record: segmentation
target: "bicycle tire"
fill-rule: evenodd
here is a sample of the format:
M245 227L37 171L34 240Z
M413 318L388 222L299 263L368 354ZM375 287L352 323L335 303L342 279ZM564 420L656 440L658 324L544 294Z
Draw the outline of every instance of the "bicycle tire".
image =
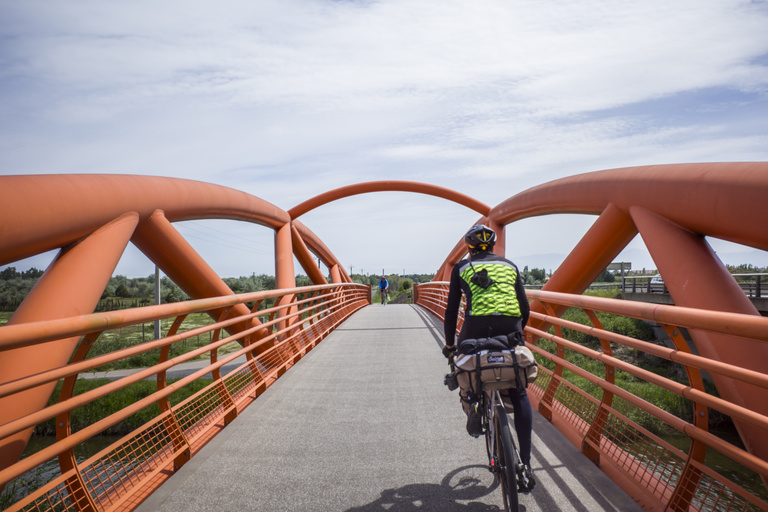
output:
M503 406L500 405L495 408L495 431L496 439L495 448L497 457L500 467L499 477L501 484L505 512L518 512L518 492L516 471L517 465L517 454L514 447L508 417Z
M492 449L493 444L491 436L494 435L494 431L490 424L489 425L491 416L490 411L490 406L485 403L480 404L484 408L483 421L483 427L485 438L486 444L486 448L488 459L491 460L493 456ZM490 404L490 397L486 396L485 399L487 402L487 404Z

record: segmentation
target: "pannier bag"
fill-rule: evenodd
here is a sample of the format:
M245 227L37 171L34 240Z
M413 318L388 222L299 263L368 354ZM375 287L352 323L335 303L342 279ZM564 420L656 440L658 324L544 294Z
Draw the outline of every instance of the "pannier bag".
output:
M480 392L477 382L478 375L482 385L482 389L488 391L499 390L511 388L525 388L537 378L538 368L532 352L527 347L518 345L511 348L500 349L495 342L497 338L489 338L490 344L482 342L485 340L465 340L460 347L463 352L468 348L481 348L475 353L462 353L455 361L457 378L460 387L465 393L476 394ZM486 346L492 348L482 350ZM466 345L465 342L473 342Z

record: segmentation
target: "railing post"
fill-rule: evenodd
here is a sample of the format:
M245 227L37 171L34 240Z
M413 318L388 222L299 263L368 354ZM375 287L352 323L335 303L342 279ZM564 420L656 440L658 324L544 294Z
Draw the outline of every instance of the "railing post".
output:
M67 480L66 485L68 493L73 497L72 501L79 512L96 512L98 508L90 492L89 492L82 474L77 467L77 463L73 448L59 455L59 464L62 475L72 470L76 474ZM85 336L73 354L71 362L78 362L84 360L94 343L102 333L96 332ZM55 419L56 423L56 438L57 442L65 439L71 435L71 410L58 415ZM74 388L78 375L70 375L63 380L59 401L62 402L72 397L74 392Z
M670 499L668 507L669 510L687 510L690 506L701 477L701 471L690 462L694 461L703 463L706 456L707 448L706 444L693 438L691 443L686 464ZM692 354L688 344L680 332L680 329L674 326L663 325L664 330L672 341L676 349L683 353ZM703 430L708 430L709 417L707 407L697 402L693 402L693 424ZM701 372L696 368L686 365L685 368L691 387L700 391L705 391Z
M174 452L186 448L186 449L174 458L174 470L177 470L190 460L191 456L191 446L178 421L167 396L159 399L157 403L161 413L166 413L167 415L163 420L163 425L167 432L169 432L174 446ZM168 331L167 336L174 336L178 331L187 315L185 314L177 317L172 324ZM156 376L156 383L158 392L167 386L166 371L159 371ZM162 363L168 360L170 353L170 345L166 345L161 349L158 363ZM212 343L216 342L221 329L217 329L212 339Z
M551 422L553 418L552 412L552 408L554 401L554 397L564 370L562 364L556 363L551 380L539 403L538 410L547 420ZM560 344L556 343L557 357L565 359L564 347ZM560 338L564 337L560 325L554 325L555 335ZM553 315L553 309L549 303L542 303L547 314Z
M608 410L613 404L613 393L603 389L602 398L598 410L586 434L582 443L582 451L594 464L599 465L600 461L600 440L603 434L604 427L608 417ZM592 324L596 329L603 330L603 326L596 314L593 310L583 309ZM615 367L605 364L605 381L611 384L615 384ZM607 340L600 338L601 347L604 355L611 357L612 353L611 345Z

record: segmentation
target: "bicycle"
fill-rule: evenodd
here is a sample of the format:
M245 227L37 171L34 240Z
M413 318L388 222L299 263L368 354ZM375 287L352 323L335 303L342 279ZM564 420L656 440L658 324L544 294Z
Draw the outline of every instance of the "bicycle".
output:
M487 390L482 389L482 382L478 381L480 386L477 402L470 403L470 408L476 407L475 412L480 414L482 430L485 436L489 464L488 468L500 482L501 486L505 512L517 512L519 507L518 490L525 487L524 467L520 459L518 451L512 436L509 419L505 409L503 400L499 389ZM458 387L458 382L455 377L454 358L452 354L448 361L452 373L445 376L445 383L451 391Z
M382 289L380 289L381 295L381 303L384 304L387 302L388 289L384 288Z
M483 393L479 403L482 413L482 422L485 435L490 470L499 480L501 484L505 512L518 512L518 474L522 475L523 467L511 433L508 417L499 390L495 390L489 393Z

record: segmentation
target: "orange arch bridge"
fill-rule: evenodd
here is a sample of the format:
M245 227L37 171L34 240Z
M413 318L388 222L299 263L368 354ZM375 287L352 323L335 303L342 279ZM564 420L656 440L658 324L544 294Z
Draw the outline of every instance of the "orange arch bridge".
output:
M404 191L441 197L473 210L500 235L495 251L504 254L504 226L528 217L564 213L595 214L597 220L542 289L529 291L534 313L525 334L530 345L544 361L549 378L531 395L541 412L648 510L703 508L697 497L707 482L716 482L722 493L750 507L763 508L766 502L704 466L707 447L714 448L768 480L768 375L768 324L704 239L718 238L768 251L768 232L763 225L768 213L768 163L721 163L647 166L592 172L546 183L513 196L494 207L448 189L422 183L387 181L356 184L323 193L286 212L260 198L232 189L183 179L116 175L0 176L0 265L4 265L51 250L59 251L54 261L5 326L0 327L0 487L47 458L58 456L63 473L59 486L83 511L110 508L96 498L73 455L74 446L149 404L158 402L162 414L145 428L165 431L173 465L178 467L197 451L220 418L225 424L351 313L370 303L370 288L354 284L333 253L297 218L311 210L344 197L371 192ZM255 223L274 230L276 291L236 295L173 226L173 222L192 219L222 219ZM648 492L660 478L637 471L638 462L625 462L631 453L607 433L612 421L628 422L640 437L643 430L615 411L612 398L619 397L689 435L692 444L679 468L677 484ZM99 314L92 313L129 242L133 243L191 297L191 301ZM636 235L641 235L661 273L675 307L586 297L581 294ZM167 398L183 384L166 385L165 371L186 359L170 358L170 346L201 331L210 333L210 366L199 375L213 373L217 414L185 420ZM157 393L74 434L68 426L71 410L153 374L158 382ZM159 347L159 362L136 377L82 395L72 396L78 373ZM87 360L88 349L105 330L172 317L177 318L165 337L140 346ZM616 385L613 374L619 369L693 401L694 418L679 419ZM595 311L658 322L668 333L676 348L659 348L604 329ZM623 363L612 354L612 342L684 365L689 381L684 386ZM439 317L444 313L447 278L452 266L466 254L461 240L438 269L433 283L416 287L416 302ZM601 389L601 397L584 398L593 408L577 420L560 394L569 386L563 370L582 375ZM57 421L57 443L31 458L18 460L35 424L53 418ZM733 417L746 449L730 445L708 433L706 417L711 408ZM230 357L218 358L218 348L236 339L248 360L236 387L218 371ZM576 351L605 365L605 377L597 377L574 365L565 351ZM562 327L583 331L600 339L601 351L582 347L564 337ZM215 322L206 328L180 330L186 316L194 312L206 312ZM576 307L588 313L590 327L576 326L560 318L565 310ZM294 256L315 285L296 289ZM147 480L129 489L107 489L125 503L132 492L147 492ZM720 396L706 393L700 371L710 374ZM46 405L58 380L65 380L58 404ZM680 333L684 328L689 332L697 353L693 354ZM330 283L315 262L317 256L329 270ZM52 490L47 488L27 499L34 501Z

